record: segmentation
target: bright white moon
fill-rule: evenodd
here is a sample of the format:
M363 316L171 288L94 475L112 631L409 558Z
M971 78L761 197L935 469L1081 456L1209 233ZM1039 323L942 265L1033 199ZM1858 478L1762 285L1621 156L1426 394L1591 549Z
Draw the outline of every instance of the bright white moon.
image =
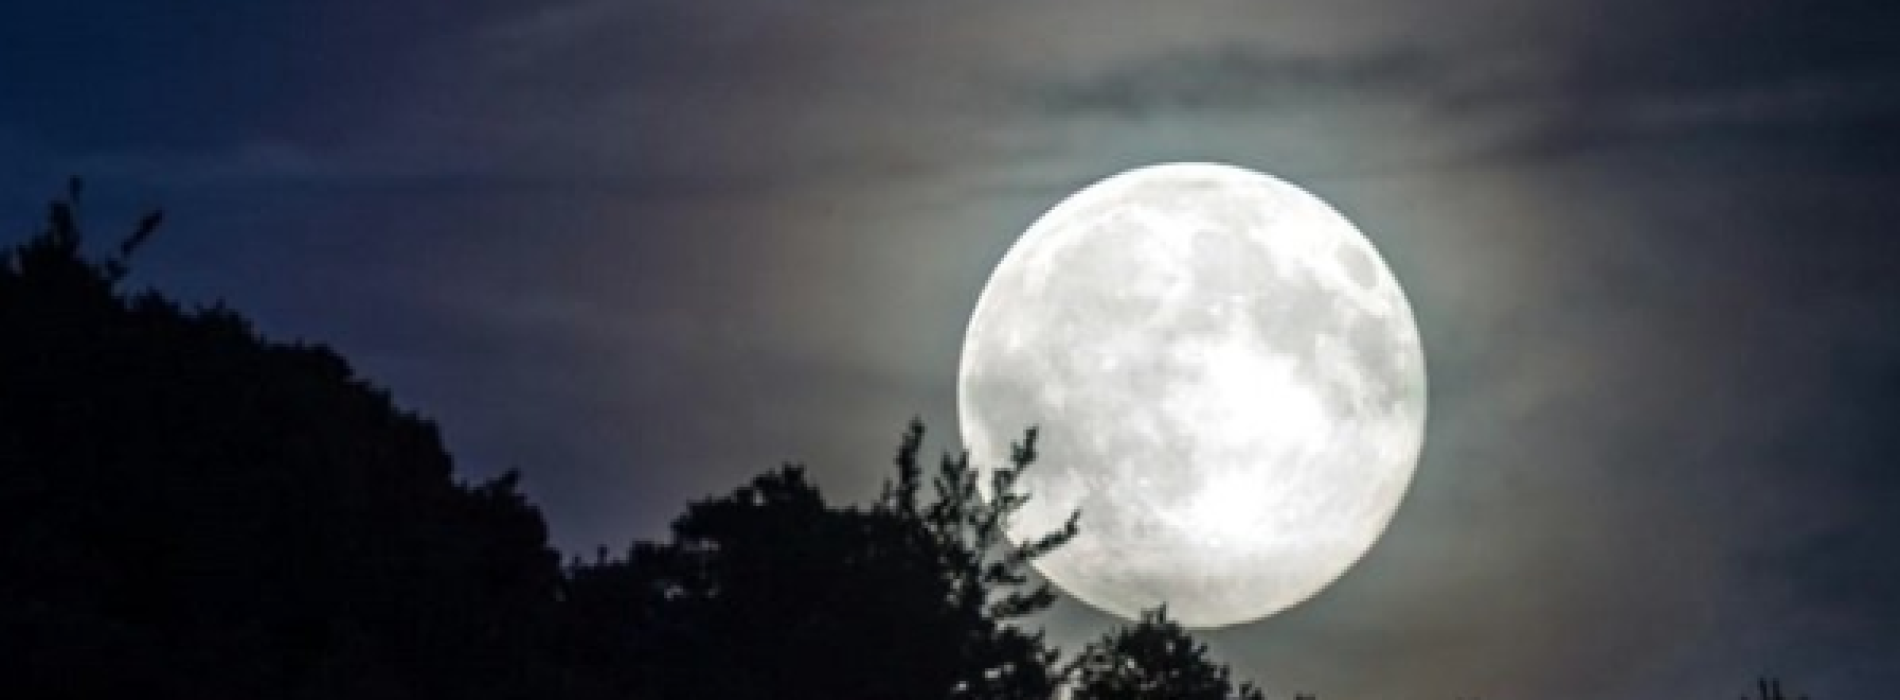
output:
M965 337L959 379L959 412L966 443L979 466L1006 464L1010 445L1028 425L1042 426L1041 457L1022 482L1031 499L1011 531L1022 537L1050 532L1079 508L1079 537L1036 564L1057 586L1092 605L1131 619L1161 603L1186 626L1213 627L1252 621L1300 603L1326 587L1361 557L1386 528L1411 480L1423 439L1426 405L1424 360L1413 314L1396 280L1364 235L1329 205L1294 185L1253 171L1215 164L1164 164L1124 172L1074 194L1040 217L1005 256L983 291Z

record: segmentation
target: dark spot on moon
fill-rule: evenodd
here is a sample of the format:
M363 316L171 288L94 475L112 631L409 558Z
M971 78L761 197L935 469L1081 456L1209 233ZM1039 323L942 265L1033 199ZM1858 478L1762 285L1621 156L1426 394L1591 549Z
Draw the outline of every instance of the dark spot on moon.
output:
M1343 244L1336 248L1335 255L1352 280L1361 287L1371 287L1376 284L1377 276L1374 262L1367 253L1356 246L1348 244Z

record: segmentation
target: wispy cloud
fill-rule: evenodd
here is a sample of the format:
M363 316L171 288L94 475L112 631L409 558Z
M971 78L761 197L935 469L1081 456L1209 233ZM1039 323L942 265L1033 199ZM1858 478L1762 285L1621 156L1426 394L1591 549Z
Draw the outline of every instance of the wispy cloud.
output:
M1027 101L1065 117L1109 116L1124 118L1175 116L1204 112L1303 106L1346 99L1386 99L1417 96L1438 86L1446 78L1443 64L1435 56L1417 49L1384 49L1377 53L1328 56L1282 52L1266 46L1232 44L1179 50L1118 63L1084 76L1028 86L1023 92Z

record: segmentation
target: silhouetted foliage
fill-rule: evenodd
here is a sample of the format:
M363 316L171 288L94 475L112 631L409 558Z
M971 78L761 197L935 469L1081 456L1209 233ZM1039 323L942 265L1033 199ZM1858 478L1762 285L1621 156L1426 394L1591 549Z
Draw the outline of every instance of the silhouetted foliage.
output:
M1205 645L1194 639L1179 625L1166 616L1165 608L1147 611L1138 623L1111 633L1086 648L1074 664L1074 700L1138 700L1156 698L1183 700L1264 700L1264 694L1250 683L1233 684L1229 667L1209 659Z
M829 506L796 466L760 476L726 497L693 504L674 524L672 543L635 546L624 559L573 565L569 575L573 619L567 648L571 658L609 675L620 669L617 687L665 697L759 698L796 696L834 698L1049 698L1059 683L1056 653L1037 635L1007 623L1046 608L1054 598L1045 587L1029 585L1028 562L1074 535L1074 525L1023 546L1013 546L1001 535L1008 518L1023 502L1020 496L985 502L977 492L967 456L946 457L940 462L928 502L920 501L922 473L916 462L924 428L913 422L899 449L897 478L871 508ZM1020 447L1013 465L993 472L1002 493L1033 457L1033 432ZM631 634L587 626L587 618L639 619Z
M161 215L148 214L101 260L84 255L77 181L49 208L45 230L0 255L0 638L11 652L0 656L0 695L39 698L604 698L1047 699L1066 686L1076 698L1262 699L1159 610L1102 640L1068 665L1026 621L1056 599L1030 564L1075 536L1076 518L1041 538L1018 543L1006 536L1010 518L1026 503L1017 480L1036 460L1036 432L1029 430L1004 466L974 469L967 454L944 455L930 471L919 462L925 429L914 420L900 439L891 478L878 500L864 506L830 504L796 465L768 472L724 496L688 505L668 539L561 565L538 509L521 494L517 473L474 484L459 482L433 424L401 409L327 347L261 339L244 318L220 305L189 310L155 293L123 294L131 256L159 229ZM1777 685L1763 681L1761 700L1784 700Z
M147 697L1050 697L1060 681L1055 650L1010 622L1044 609L1054 596L1029 580L1028 561L1074 535L1074 525L1019 548L1002 536L1008 517L1023 502L1010 485L1033 458L1033 433L991 483L1003 499L982 500L966 456L945 457L927 488L918 461L922 425L906 432L888 495L868 507L830 506L796 467L767 473L726 497L692 504L675 524L671 543L636 543L624 556L561 567L537 510L519 492L515 473L479 484L459 484L433 425L398 408L326 347L265 341L242 317L221 306L188 310L154 293L122 294L130 257L157 229L161 217L149 214L103 261L88 260L82 249L77 181L50 209L44 231L0 257L0 636L29 651L9 658L10 680L36 697L136 695Z
M109 259L95 263L82 256L77 184L50 208L46 230L0 258L0 623L11 648L27 650L13 679L36 697L287 697L528 697L551 668L536 659L561 573L537 510L517 493L514 475L477 485L457 485L434 426L393 406L388 396L355 377L346 361L324 347L266 342L241 317L221 306L188 311L154 294L120 295L128 255L158 227L158 215L147 216Z

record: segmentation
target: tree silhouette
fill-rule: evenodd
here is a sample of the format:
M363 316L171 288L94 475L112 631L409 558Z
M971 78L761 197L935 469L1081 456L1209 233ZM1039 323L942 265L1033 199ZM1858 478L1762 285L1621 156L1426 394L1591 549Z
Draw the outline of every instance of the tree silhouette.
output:
M871 508L831 506L794 465L761 476L726 497L695 503L674 523L671 543L635 545L624 559L577 563L569 571L568 657L612 675L615 664L623 669L615 687L664 697L781 698L1049 698L1060 681L1055 654L1040 637L1009 623L1048 607L1054 596L1045 586L1029 584L1028 562L1074 536L1075 524L1018 547L1002 536L1009 516L1024 503L1019 495L984 502L966 456L944 457L933 477L930 498L921 499L923 475L917 461L924 428L914 421L899 446L896 477ZM1033 431L1018 448L1012 465L994 471L998 493L1010 493L1014 478L1033 461ZM587 625L587 619L638 619L631 634Z
M519 492L515 473L479 484L459 484L433 424L401 410L324 346L271 342L223 305L187 310L155 293L121 293L131 256L161 222L150 214L102 261L84 256L77 182L50 207L44 231L0 256L0 634L30 651L9 658L14 684L42 697L604 697L1047 698L1061 682L1055 649L1015 623L1049 606L1054 594L1032 581L1028 563L1074 535L1075 524L1018 547L1004 536L1009 516L1024 503L1013 482L1034 459L1033 431L991 479L997 501L981 499L967 456L946 456L928 477L917 461L924 430L917 422L905 433L886 495L866 507L830 505L796 466L767 473L725 497L689 505L666 543L636 543L624 556L561 567L538 511Z
M513 474L484 484L458 485L433 424L398 409L327 347L263 341L239 315L219 306L188 311L154 293L120 294L128 257L158 226L157 214L146 217L111 257L97 263L83 257L76 184L51 209L41 234L0 256L0 626L11 647L27 649L11 679L37 697L416 696L523 697L550 668L537 658L561 572L538 511L518 494Z
M1141 621L1111 633L1086 648L1074 663L1075 685L1073 697L1077 700L1139 700L1157 698L1180 700L1264 700L1264 694L1251 683L1233 684L1229 667L1209 659L1206 648L1166 615L1164 607L1143 613Z

